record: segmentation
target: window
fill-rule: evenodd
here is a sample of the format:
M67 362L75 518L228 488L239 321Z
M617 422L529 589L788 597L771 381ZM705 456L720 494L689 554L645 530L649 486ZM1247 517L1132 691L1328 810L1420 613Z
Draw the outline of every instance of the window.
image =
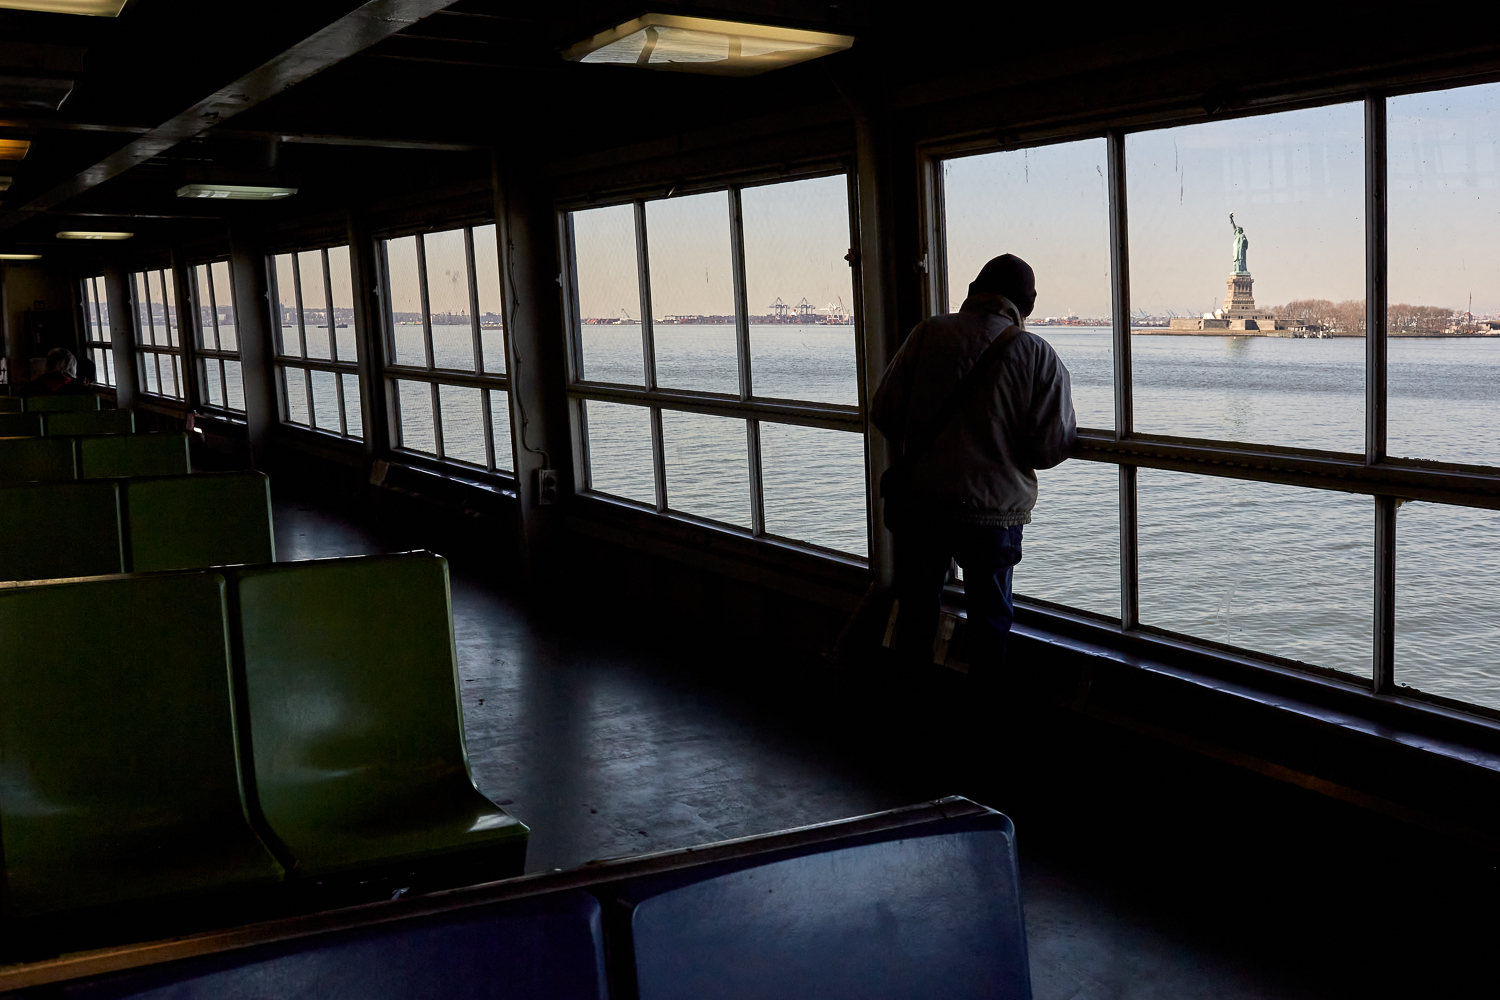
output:
M177 400L185 398L175 283L171 269L158 269L133 273L130 278L131 293L136 306L138 387L141 392Z
M108 307L102 277L89 277L82 280L82 303L85 316L86 348L89 359L95 366L95 382L111 387L115 386L115 377Z
M193 283L192 298L197 316L197 362L201 404L207 407L243 413L245 409L243 384L239 350L237 315L228 260L196 265L192 270Z
M276 304L275 363L283 422L357 441L363 438L362 411L357 366L357 343L353 313L354 297L349 249L346 245L274 255L271 259L272 299ZM227 357L236 357L223 338L226 325L219 323L219 361L225 368L224 392L229 393ZM220 296L220 273L217 264L207 267L216 309L222 312L227 304ZM227 308L233 316L232 297Z
M391 238L380 242L387 337L386 377L391 386L393 446L448 463L490 472L508 472L514 468L502 317L497 236L494 224Z
M850 257L848 176L840 173L567 212L572 391L583 454L579 468L588 491L707 521L758 537L778 538L863 557L867 552L866 484Z
M945 265L928 285L934 308L954 308L984 259L1009 250L1034 263L1040 297L1028 328L1052 343L1073 375L1084 458L1038 474L1041 494L1014 579L1018 594L1114 619L1137 633L1163 632L1245 650L1380 692L1437 698L1500 713L1500 631L1493 627L1493 551L1500 538L1493 497L1500 492L1500 254L1487 223L1500 209L1500 83L1109 135L1018 150L935 152L927 236ZM1384 239L1366 242L1367 189L1387 208ZM1365 301L1370 277L1388 277L1388 302Z

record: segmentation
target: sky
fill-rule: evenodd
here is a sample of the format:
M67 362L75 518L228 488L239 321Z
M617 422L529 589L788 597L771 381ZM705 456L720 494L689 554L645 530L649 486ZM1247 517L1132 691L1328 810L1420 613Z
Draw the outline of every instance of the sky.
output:
M1245 230L1256 303L1266 308L1297 299L1363 299L1365 278L1363 105L1354 103L1129 134L1125 143L1133 309L1153 314L1199 315L1222 305L1233 252L1229 212ZM1388 102L1390 301L1465 308L1471 291L1477 313L1500 313L1500 83L1393 99ZM951 309L961 302L968 283L987 259L1011 251L1030 262L1039 276L1036 316L1108 317L1111 313L1105 140L1093 139L944 161L943 181ZM847 179L833 176L742 189L749 312L765 314L774 300L853 307L851 273L844 256L851 245ZM654 316L733 313L729 197L721 191L646 202L648 260ZM582 316L638 319L641 311L633 207L622 205L572 212ZM435 308L458 310L463 294L461 236L428 235L428 267ZM390 241L395 309L418 309L411 238ZM499 297L493 226L474 230L482 310Z

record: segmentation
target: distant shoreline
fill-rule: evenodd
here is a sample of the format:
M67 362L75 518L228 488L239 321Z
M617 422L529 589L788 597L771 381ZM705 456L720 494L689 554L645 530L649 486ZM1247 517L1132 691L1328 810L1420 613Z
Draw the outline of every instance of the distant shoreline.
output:
M1272 339L1341 339L1345 338L1364 339L1365 334L1361 332L1327 332L1321 335L1309 335L1293 336L1291 331L1215 330L1189 330L1149 327L1145 328L1132 328L1132 336L1164 336L1207 337L1260 337ZM1423 331L1388 331L1387 338L1432 339L1483 339L1500 338L1500 333L1492 332L1458 333Z

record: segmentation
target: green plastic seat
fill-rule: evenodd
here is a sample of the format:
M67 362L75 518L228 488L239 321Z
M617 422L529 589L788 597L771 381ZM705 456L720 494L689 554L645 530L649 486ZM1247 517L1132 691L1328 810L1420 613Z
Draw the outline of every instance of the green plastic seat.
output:
M79 449L79 478L114 478L176 475L189 473L189 458L186 434L131 434L127 435L106 435L77 438Z
M53 579L121 573L124 569L118 485L111 481L36 484L0 488L0 581Z
M528 828L494 805L475 788L468 766L460 708L447 562L427 552L289 563L228 571L239 609L255 785L264 819L294 860L293 875L323 877L357 869L450 860L464 852L481 851L507 874L521 873Z
M77 467L73 438L24 437L0 439L0 486L31 482L71 481L77 477Z
M110 409L93 411L66 411L46 414L46 433L51 436L68 435L78 436L86 435L131 434L135 431L134 412L129 410Z
M216 573L195 572L0 586L0 629L8 653L0 662L0 850L3 854L3 915L12 921L124 904L177 901L275 883L285 872L249 825L243 805L233 709L224 578Z
M131 570L136 572L216 566L247 563L269 563L275 560L269 479L259 472L227 472L122 480Z
M20 412L0 412L0 437L37 436L42 433L42 418L36 414Z
M30 412L61 412L96 411L101 409L100 396L89 394L81 394L25 397L25 411Z
M24 409L24 397L0 396L0 413L7 413L22 412Z

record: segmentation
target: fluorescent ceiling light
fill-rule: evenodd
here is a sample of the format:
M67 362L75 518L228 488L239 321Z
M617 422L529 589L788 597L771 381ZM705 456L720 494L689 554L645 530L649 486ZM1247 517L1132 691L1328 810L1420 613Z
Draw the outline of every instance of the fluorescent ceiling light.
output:
M193 183L184 185L177 190L177 196L185 198L245 200L277 200L297 194L298 188L266 186L222 184Z
M736 76L749 76L847 49L855 42L852 36L696 17L655 14L647 14L564 49L563 57L572 61L637 66L661 70Z
M32 260L41 259L41 254L0 253L0 260Z
M56 234L58 239L77 240L125 240L133 237L134 233L114 231L61 231Z
M114 17L119 15L126 4L127 0L0 0L0 8L16 9L55 13Z
M31 144L30 140L12 139L0 139L0 160L23 160L28 153Z
M13 182L13 178L8 176L0 176L0 191L8 190Z

